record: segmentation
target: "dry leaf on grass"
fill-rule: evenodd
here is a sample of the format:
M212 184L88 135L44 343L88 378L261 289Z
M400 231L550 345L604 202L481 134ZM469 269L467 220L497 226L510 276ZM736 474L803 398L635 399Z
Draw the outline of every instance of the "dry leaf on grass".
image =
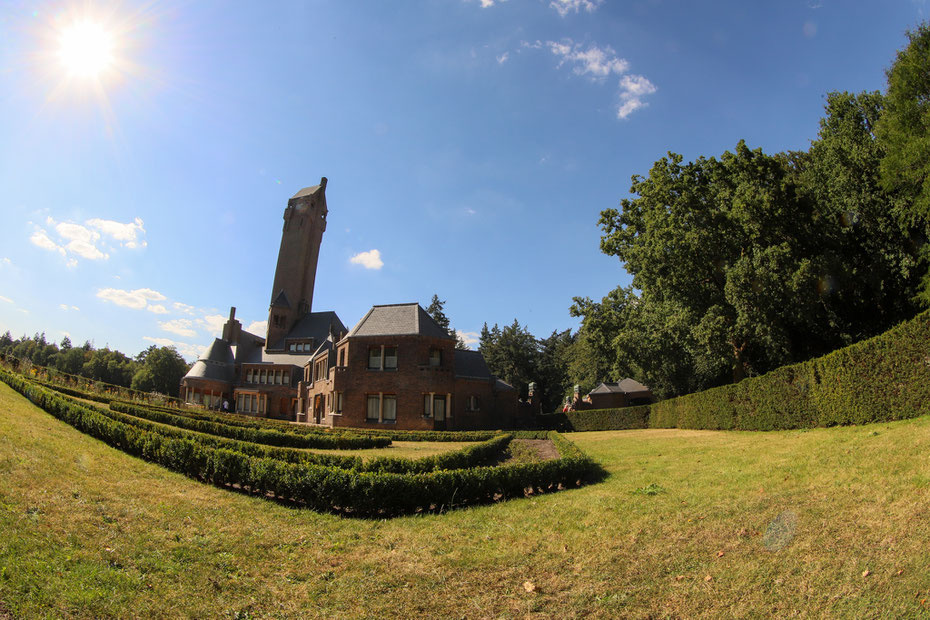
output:
M725 555L725 551L721 550L716 553L716 557L719 558Z
M524 581L523 586L524 590L528 593L533 593L536 589L536 587L534 583L530 581Z
M871 573L869 570L865 570L864 572L863 570L862 577L865 578L863 577L868 577Z
M705 582L709 582L713 580L713 578L711 575L707 575L704 579Z

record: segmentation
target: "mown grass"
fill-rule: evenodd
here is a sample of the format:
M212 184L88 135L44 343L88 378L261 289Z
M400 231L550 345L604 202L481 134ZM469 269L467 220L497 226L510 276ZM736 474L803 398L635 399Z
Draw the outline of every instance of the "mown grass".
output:
M292 508L205 485L128 456L83 435L39 410L0 384L0 608L19 616L270 617L758 617L930 617L930 417L871 426L770 433L738 433L668 430L618 431L576 434L570 438L598 460L612 475L603 483L561 493L452 512L379 521L350 519Z

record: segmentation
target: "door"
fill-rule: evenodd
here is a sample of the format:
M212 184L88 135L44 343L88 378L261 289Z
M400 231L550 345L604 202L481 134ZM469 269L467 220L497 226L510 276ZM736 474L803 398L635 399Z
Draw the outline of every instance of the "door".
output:
M321 421L323 412L322 398L319 394L314 396L314 418L316 423L320 425Z
M440 430L445 429L446 423L446 417L445 413L446 405L446 400L445 396L435 396L433 402L434 428Z

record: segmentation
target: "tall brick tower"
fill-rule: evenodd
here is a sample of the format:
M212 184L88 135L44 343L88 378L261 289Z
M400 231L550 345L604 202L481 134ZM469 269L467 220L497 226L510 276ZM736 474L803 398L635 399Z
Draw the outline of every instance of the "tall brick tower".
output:
M311 310L315 278L322 236L326 226L327 208L325 194L327 179L323 177L319 185L302 189L289 200L285 210L282 237L271 295L266 342L266 349L277 350L284 348L284 338L299 320Z

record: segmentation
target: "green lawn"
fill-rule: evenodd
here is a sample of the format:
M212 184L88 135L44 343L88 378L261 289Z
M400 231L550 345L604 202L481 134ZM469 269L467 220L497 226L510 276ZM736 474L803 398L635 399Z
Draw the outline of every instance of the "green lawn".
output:
M643 617L802 616L823 617L930 617L930 418L862 427L767 433L740 433L663 430L601 432L569 435L612 474L605 482L580 489L453 512L380 521L350 519L296 509L205 485L123 454L60 423L0 383L0 616L266 617Z

